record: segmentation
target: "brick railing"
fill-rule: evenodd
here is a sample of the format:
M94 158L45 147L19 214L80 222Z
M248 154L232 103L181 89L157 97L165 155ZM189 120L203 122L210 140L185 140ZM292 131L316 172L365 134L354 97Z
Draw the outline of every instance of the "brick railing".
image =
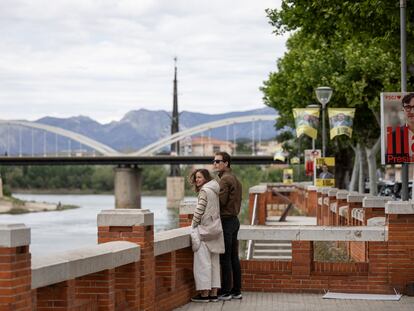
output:
M153 214L147 210L112 210L101 212L98 217L98 245L31 259L29 250L30 238L30 229L20 224L0 225L0 310L10 311L31 310L47 311L56 310L86 311L97 310L170 310L187 303L194 292L194 286L192 266L193 254L190 245L189 228L181 228L155 234L153 230Z
M32 260L29 250L30 238L30 229L22 225L0 225L0 310L63 310L80 311L103 310L170 310L187 303L195 291L192 266L193 256L190 246L189 228L185 227L155 234L153 228L153 214L147 210L113 210L101 212L98 216L98 245L84 249L75 250ZM385 225L369 226L360 224L356 226L254 226L242 226L239 233L239 240L283 240L292 242L292 259L288 261L242 260L243 289L255 291L276 291L321 292L325 290L351 292L380 293L392 293L394 288L404 294L407 284L414 282L414 206L408 202L388 202L384 204ZM313 246L314 241L340 241L348 243L365 243L366 260L362 262L330 263L314 261ZM368 200L361 205L371 208L374 202ZM183 226L192 217L181 217Z

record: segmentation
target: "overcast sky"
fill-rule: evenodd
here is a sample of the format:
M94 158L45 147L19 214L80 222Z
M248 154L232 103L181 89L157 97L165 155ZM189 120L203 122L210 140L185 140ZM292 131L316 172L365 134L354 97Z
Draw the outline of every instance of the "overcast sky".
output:
M281 1L253 0L173 0L0 0L0 119L24 119L33 120L46 116L66 117L84 115L104 123L121 118L128 111L143 108L154 110L172 110L172 100L174 57L178 56L179 110L195 111L212 114L265 107L259 89L269 72L276 69L276 60L284 54L286 38L274 36L265 13L265 8L279 7Z

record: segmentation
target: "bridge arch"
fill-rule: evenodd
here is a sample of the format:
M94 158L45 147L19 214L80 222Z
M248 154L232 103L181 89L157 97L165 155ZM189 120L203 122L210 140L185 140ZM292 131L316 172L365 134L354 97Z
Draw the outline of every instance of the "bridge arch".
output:
M53 126L32 122L27 121L7 120L0 120L0 125L9 124L38 129L57 134L71 139L79 142L87 146L88 146L106 156L112 156L121 155L123 154L110 147L97 141L80 134L60 128Z
M234 117L202 124L198 126L187 129L176 133L158 141L143 148L135 152L127 154L133 156L147 156L162 148L180 140L187 136L193 135L210 129L217 128L238 123L243 123L257 121L274 121L279 117L276 115L252 115L250 116Z

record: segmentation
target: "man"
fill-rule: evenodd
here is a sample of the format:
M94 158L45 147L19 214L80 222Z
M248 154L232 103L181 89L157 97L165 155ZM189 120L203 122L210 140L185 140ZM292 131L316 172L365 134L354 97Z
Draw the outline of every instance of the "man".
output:
M322 179L333 179L334 177L334 175L330 172L328 171L328 167L324 162L322 165L322 171L319 175L319 178Z
M404 113L406 124L410 131L414 133L414 93L410 93L406 95L405 95L402 100L402 106Z
M222 284L220 300L242 299L241 288L241 271L238 250L238 241L237 237L240 226L240 223L237 217L240 211L242 195L242 188L241 184L231 170L231 158L229 154L225 152L216 152L213 163L215 172L217 172L220 179L219 183L220 187L219 197L220 205L220 214L222 223L225 247L225 253L220 256L220 261L222 272Z

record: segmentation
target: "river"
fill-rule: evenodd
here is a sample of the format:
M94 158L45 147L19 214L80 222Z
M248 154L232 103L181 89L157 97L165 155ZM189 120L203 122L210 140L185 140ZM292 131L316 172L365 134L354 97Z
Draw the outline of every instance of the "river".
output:
M97 214L102 210L113 209L115 200L113 195L67 195L13 194L14 197L24 200L42 202L68 204L80 206L80 208L61 211L31 213L16 215L10 215L6 214L0 215L0 223L22 223L31 228L31 242L30 249L32 254L42 256L46 254L93 245L97 244ZM154 228L156 232L178 227L178 209L166 209L166 197L156 196L142 196L142 208L151 210L154 214Z

